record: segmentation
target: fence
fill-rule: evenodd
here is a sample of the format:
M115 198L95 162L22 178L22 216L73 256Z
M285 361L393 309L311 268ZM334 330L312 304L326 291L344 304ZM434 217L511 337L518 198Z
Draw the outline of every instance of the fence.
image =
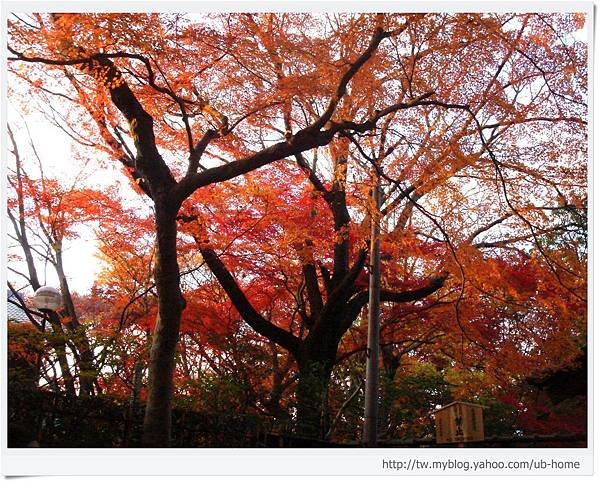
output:
M144 407L141 405L131 407L129 401L104 396L94 397L70 397L62 393L29 390L10 386L8 395L8 447L27 447L33 440L42 447L85 448L140 447ZM172 446L177 447L255 447L271 441L264 434L279 429L272 420L254 414L208 413L174 409L172 413Z
M28 447L35 440L34 446L60 448L87 448L140 447L144 406L131 407L129 401L105 396L95 397L69 397L63 393L26 389L10 383L8 394L8 447ZM349 448L361 446L359 442L336 442L305 438L294 435L289 424L283 424L264 416L251 414L215 413L194 412L175 408L172 414L172 446L181 448L200 447L220 447L233 448L256 447L273 447ZM465 447L586 447L587 439L585 434L555 434L513 437L489 437L480 442L465 443ZM437 445L432 437L419 439L401 440L380 440L377 446L390 448L453 447L452 445Z

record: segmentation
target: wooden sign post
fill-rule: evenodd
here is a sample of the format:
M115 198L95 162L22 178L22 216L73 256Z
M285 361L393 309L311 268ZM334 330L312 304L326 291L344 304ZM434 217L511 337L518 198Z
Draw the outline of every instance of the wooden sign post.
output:
M472 403L466 402L455 401L433 412L435 417L436 433L436 444L447 444L456 443L463 447L464 442L484 441L483 410L484 406Z

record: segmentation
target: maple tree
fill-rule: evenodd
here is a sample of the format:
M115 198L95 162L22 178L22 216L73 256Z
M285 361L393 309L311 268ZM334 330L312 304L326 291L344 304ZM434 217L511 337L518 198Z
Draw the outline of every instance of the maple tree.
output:
M8 180L12 190L8 202L8 216L14 231L13 237L23 254L27 270L23 273L10 267L12 272L25 280L34 291L41 287L36 258L48 263L54 268L60 287L62 306L58 312L52 311L46 314L34 313L26 305L20 294L11 286L11 291L18 301L17 306L26 312L33 327L42 333L38 338L37 351L44 352L40 342L45 335L45 320L49 321L53 331L49 338L50 344L56 352L64 385L71 395L75 395L75 386L67 354L67 345L76 362L74 366L78 371L78 389L81 394L90 395L102 390L97 381L97 372L94 362L93 348L86 332L87 327L81 323L64 267L64 254L65 244L77 237L81 227L114 215L120 209L115 206L114 193L103 193L74 185L66 186L57 180L46 176L42 167L39 163L37 176L25 170L21 152L9 125L9 136L12 146L11 151L15 159L15 169L10 172ZM32 151L37 155L34 144L31 140Z
M330 205L334 222L334 274L336 269L346 274L349 267L342 267L348 258L348 240L346 231L350 223L346 202L347 163L351 155L374 166L378 174L386 179L390 185L389 204L383 208L395 224L389 233L389 248L388 259L402 260L404 264L423 262L428 251L439 256L445 254L447 265L460 268L455 276L462 279L461 296L445 314L455 320L462 332L460 336L475 344L475 352L479 342L469 333L477 327L464 330L459 319L463 317L469 320L470 313L465 313L467 304L463 302L459 316L459 303L467 294L465 264L460 258L467 255L473 263L473 256L480 256L468 248L471 243L480 249L500 248L521 241L537 242L540 232L533 229L526 215L538 216L538 210L558 208L550 205L541 208L528 205L515 207L516 203L507 196L498 200L488 199L491 213L498 206L498 218L471 228L471 233L466 240L461 236L465 226L457 224L468 210L469 198L481 202L481 191L476 191L470 197L465 197L463 192L456 193L464 199L461 211L451 202L454 186L447 181L467 170L469 177L481 176L480 184L486 186L485 177L487 172L498 173L501 182L496 182L496 190L500 186L509 192L520 192L518 182L505 183L502 170L507 168L500 163L489 145L500 146L505 142L513 142L512 132L507 129L501 129L488 140L483 133L488 129L498 130L499 126L519 128L520 124L541 120L534 117L526 118L536 111L530 103L523 112L517 112L518 98L521 90L515 92L512 105L505 102L506 86L498 92L498 79L503 66L517 47L507 39L507 56L498 62L498 68L492 69L488 63L482 69L481 79L489 78L489 83L482 88L486 95L482 99L480 91L474 90L474 100L460 91L455 94L463 103L425 100L424 104L433 107L426 115L423 128L428 128L431 144L421 144L422 148L413 154L414 150L407 135L393 134L394 130L402 132L409 119L396 119L396 112L386 118L378 144L373 144L372 138L358 139L347 130L341 132L350 142L341 139L330 143L329 153L315 152L315 157L328 155L333 165L330 169L334 176L329 187L303 157L296 155L296 161L307 175L316 195L321 196ZM333 311L334 315L345 328L338 331L339 325L325 317L323 325L327 327L324 331L318 330L309 316L316 313L318 317L323 305L322 290L331 292L334 288L326 286L328 282L336 283L335 278L331 281L326 267L316 260L313 237L305 235L308 240L296 240L298 244L307 243L299 248L303 250L304 278L307 298L301 302L310 308L304 312L304 321L309 333L313 328L318 345L323 344L305 357L310 368L300 369L300 373L312 370L318 373L313 376L317 381L305 391L314 401L306 404L300 400L300 407L308 405L307 416L319 417L319 409L328 376L334 362L339 342L343 334L359 313L350 309L349 319L344 321L343 298L339 292L335 293L335 303L339 303ZM225 268L209 247L201 248L203 256L242 314L258 331L293 352L295 340L289 338L261 320L227 273ZM475 243L476 238L514 216L532 231L523 233L522 226L519 234L493 243ZM422 216L416 222L429 222L443 239L437 243L449 244L453 255L438 245L420 241L406 225L416 209ZM438 217L445 221L437 222L427 209L416 202L433 191L436 200L447 212ZM532 72L538 67L516 63L512 67L516 78L521 76L531 82ZM522 159L522 165L512 166L507 169L529 169L525 172L538 183L553 186L553 181L539 179L538 174L526 167L530 160ZM353 297L352 307L359 310L366 299L366 290L359 294L356 286L352 286L348 294ZM575 116L570 117L559 111L554 121L558 123L564 121L581 125L585 124L584 120ZM434 291L444 277L440 277L428 288L417 289L413 297L417 299ZM490 25L483 24L480 40L471 32L473 44L489 41ZM474 69L465 68L464 57L454 54L447 62L461 62L461 75L471 75ZM479 120L478 116L486 120L498 115L498 109L507 109L510 113L503 113L503 120L489 125ZM389 285L398 285L399 280L392 275L394 266L387 262L387 281ZM420 74L425 79L431 76L433 69L428 65ZM449 121L445 109L456 109L459 113ZM452 87L463 89L466 81L461 82L453 78ZM264 49L268 51L269 43L263 38L273 33L263 31L260 40L265 42ZM557 269L544 250L540 249L551 269ZM449 233L445 227L448 219L452 219L454 232ZM572 102L574 112L581 114L578 104L582 103L576 99ZM453 95L451 89L441 89L448 99L452 99ZM322 287L317 280L319 264L323 275ZM415 255L407 257L403 252L409 245ZM566 204L565 198L558 187L554 185L562 203ZM284 75L274 63L273 67L280 80ZM309 334L305 339L298 340L308 345L312 342ZM363 261L355 265L357 278ZM414 124L420 122L419 118L411 116L410 121ZM348 97L345 102L350 105L355 101L354 97ZM370 76L368 85L371 90L375 83ZM438 167L442 158L448 162L442 168ZM436 71L437 77L427 82L440 82L439 75ZM323 353L325 345L330 346L328 355ZM443 134L443 144L434 138ZM462 150L474 150L472 154L466 155ZM570 181L581 180L578 173ZM403 294L397 293L397 300L403 300ZM514 222L505 232L516 228ZM586 148L581 144L578 149L581 153ZM396 172L400 174L403 183L398 181ZM313 368L323 363L327 368ZM404 114L409 117L413 110L408 110ZM543 118L544 122L550 122L552 118ZM574 192L576 203L580 195ZM312 420L313 432L317 422ZM473 19L465 18L467 22L474 23ZM411 301L410 294L403 301ZM292 206L300 203L287 201ZM506 214L499 210L509 208ZM370 148L372 155L364 153ZM389 291L385 296L394 297ZM418 73L412 71L413 79ZM270 44L279 44L272 39ZM441 107L442 113L434 108ZM301 409L299 417L304 417ZM313 219L319 216L312 213ZM483 146L477 146L483 140Z
M79 145L121 165L135 192L151 200L151 217L127 216L135 230L127 234L121 221L104 215L103 254L110 267L96 285L96 293L113 307L96 335L105 346L102 364L113 357L119 370L102 382L108 390L122 391L118 380L123 374L129 385L150 339L144 436L147 446L168 446L173 392L193 396L191 360L211 364L211 357L223 352L226 370L236 370L267 409L280 412L283 393L295 385L295 418L301 434L324 437L332 430L328 397L334 367L366 349L362 311L367 302L369 222L376 214L369 194L377 180L383 185L382 228L382 338L384 374L393 386L401 358L423 358L463 374L457 397L491 384L509 384L543 367L570 364L580 350L572 335L585 336L585 258L581 238L555 240L577 224L573 219L556 222L548 213L578 213L585 207L586 107L587 59L585 45L573 37L584 25L580 14L506 14L227 14L196 16L177 14L37 14L9 19L10 69L14 84L38 97ZM261 382L261 376L241 369L246 356L225 341L237 333L273 373L270 387ZM83 208L75 193L68 216L93 216L94 205ZM60 194L30 185L32 199L50 202ZM484 377L470 379L468 370L484 366ZM143 250L136 245L136 238L148 241ZM244 330L241 319L256 332ZM78 319L73 306L69 318Z

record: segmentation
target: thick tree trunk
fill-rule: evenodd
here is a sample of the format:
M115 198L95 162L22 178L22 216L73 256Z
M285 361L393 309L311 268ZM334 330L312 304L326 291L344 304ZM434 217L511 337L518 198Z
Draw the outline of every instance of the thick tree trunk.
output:
M335 360L335 356L330 359L320 360L315 357L307 356L298 363L298 383L296 395L297 420L295 429L299 435L305 437L322 439L329 428L326 426L327 412L327 394L329 382Z
M271 342L270 346L272 353L272 366L271 370L273 375L271 388L267 402L267 408L272 416L277 419L279 419L283 412L281 406L281 400L283 393L283 384L284 370L280 367L277 347L275 343Z
M400 365L400 357L395 354L391 346L382 347L383 368L381 382L381 399L380 408L379 431L383 438L393 438L393 432L395 427L392 426L392 410L394 399L395 401L397 391L395 383L395 379L398 368Z
M176 211L156 202L156 212L155 217L157 238L156 243L156 258L154 275L158 294L158 316L153 336L149 367L148 392L144 422L143 444L148 447L168 447L170 442L172 396L173 398L173 377L181 314L186 305L180 289L180 273L177 259L176 240L177 233L176 220Z

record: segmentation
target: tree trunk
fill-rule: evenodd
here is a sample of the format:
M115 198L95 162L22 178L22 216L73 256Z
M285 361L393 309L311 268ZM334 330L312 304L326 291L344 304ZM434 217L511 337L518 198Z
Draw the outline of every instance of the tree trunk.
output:
M172 400L173 396L173 377L181 314L186 305L180 289L180 273L177 259L176 240L177 235L176 218L176 209L171 209L163 203L155 201L156 212L155 216L156 230L156 258L154 274L158 295L158 316L153 336L150 357L148 383L148 394L144 422L143 445L149 447L168 447L170 442Z
M296 430L299 435L305 437L322 439L327 432L326 419L327 406L326 405L328 386L335 360L335 357L329 360L319 360L315 357L306 356L305 359L299 362L298 384L296 395L297 421L296 426Z
M395 381L397 370L400 365L400 357L396 354L391 346L386 346L382 348L383 370L381 380L381 395L379 429L383 438L394 438L394 428L392 425L392 410L394 399L395 401L397 391Z
M272 353L272 366L271 370L273 375L271 388L267 402L267 409L274 418L279 419L282 414L281 401L283 393L283 383L284 371L280 366L278 356L278 352L276 344L272 342L269 343Z
M132 392L126 415L124 438L124 447L131 447L131 436L134 420L139 402L140 392L141 394L143 371L143 363L139 357L134 364L134 371L132 379Z
M93 353L89 343L85 329L79 322L66 276L63 268L62 247L62 242L58 242L55 248L56 259L55 268L58 275L64 309L69 320L68 326L72 340L79 354L79 381L80 395L93 395L94 391L94 383L96 379L96 372Z
M59 315L55 312L51 312L49 315L49 321L54 332L48 337L49 341L57 356L66 393L72 396L75 396L75 388L73 378L68 365L68 361L66 351L66 335L60 321Z

